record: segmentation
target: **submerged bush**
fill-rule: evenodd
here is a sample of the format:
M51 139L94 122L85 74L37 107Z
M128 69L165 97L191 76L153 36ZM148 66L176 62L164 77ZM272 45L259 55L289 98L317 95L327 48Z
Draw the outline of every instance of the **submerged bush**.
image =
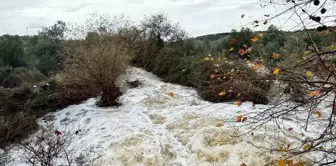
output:
M63 73L64 77L64 81L68 84L73 84L77 86L84 87L100 91L102 92L101 99L98 104L102 106L118 105L116 99L121 95L119 87L116 84L118 77L125 72L128 63L129 51L126 45L119 36L113 36L95 35L97 36L88 37L82 41L71 41L68 46L66 52L66 60L65 69Z
M208 76L207 80L203 83L199 91L200 95L206 100L215 102L232 101L238 100L243 101L251 101L255 103L268 104L267 93L271 86L267 81L258 80L258 73L254 70L250 69L246 64L239 61L231 61L225 58L221 57L211 57L206 63L208 68L212 74Z

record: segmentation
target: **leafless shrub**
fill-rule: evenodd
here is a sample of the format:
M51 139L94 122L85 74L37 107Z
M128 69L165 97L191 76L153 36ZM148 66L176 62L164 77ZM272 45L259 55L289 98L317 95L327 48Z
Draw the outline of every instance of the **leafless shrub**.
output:
M28 142L24 142L19 145L20 150L22 151L21 156L21 160L26 163L33 166L37 165L46 166L51 166L63 164L69 166L73 165L74 161L73 151L69 147L73 137L72 135L65 132L55 131L55 133L49 133L44 131L32 139L34 140L29 140Z
M36 127L36 125L35 118L34 118L20 113L16 113L16 114L7 117L4 121L0 122L0 147L2 147L7 146L10 142L14 142L20 139L29 134L30 131Z
M65 59L66 57L65 69L63 73L65 82L69 84L77 84L87 86L88 88L95 89L102 92L101 99L98 104L102 106L118 105L116 100L121 94L119 87L116 84L118 77L124 73L127 67L129 58L131 56L132 52L130 48L130 44L127 35L129 35L131 30L127 26L119 25L119 22L114 22L107 17L99 17L95 20L90 20L91 22L76 33L81 35L84 31L86 35L85 39L77 39L69 41L69 42L64 52Z

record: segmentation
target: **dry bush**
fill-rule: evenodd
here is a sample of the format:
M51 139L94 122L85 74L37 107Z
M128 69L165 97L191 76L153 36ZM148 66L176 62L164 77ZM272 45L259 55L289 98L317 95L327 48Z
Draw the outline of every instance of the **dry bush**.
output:
M32 95L32 91L27 87L23 87L15 89L6 89L0 87L0 144L0 148L3 148L11 143L16 142L28 135L32 130L36 128L37 125L35 121L37 119L33 116L29 116L24 113L27 111L29 101Z
M25 137L34 129L37 127L36 120L34 117L29 116L19 113L15 114L11 116L7 116L3 121L0 121L0 148L2 148L6 146L10 143L16 142Z
M65 52L66 56L66 60L64 72L64 81L69 84L73 84L81 86L87 86L87 88L100 90L102 93L101 99L98 105L103 106L116 105L117 103L116 99L121 95L119 88L116 84L118 77L125 72L128 62L128 50L126 45L118 35L110 36L94 34L87 36L85 40L70 41Z
M133 48L132 44L136 33L136 31L129 21L122 16L120 17L111 17L108 15L100 15L94 12L83 26L77 26L73 28L71 32L72 40L69 40L63 53L65 60L65 66L62 74L63 80L63 84L68 85L75 85L79 87L85 87L92 90L102 92L101 97L97 104L100 106L105 106L118 105L117 99L121 94L120 90L117 84L118 77L124 73L127 67Z

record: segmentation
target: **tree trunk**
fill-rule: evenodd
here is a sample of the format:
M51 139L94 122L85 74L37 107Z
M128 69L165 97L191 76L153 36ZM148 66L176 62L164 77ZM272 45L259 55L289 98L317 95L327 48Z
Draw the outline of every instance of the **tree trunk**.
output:
M103 107L114 106L118 106L121 104L117 102L118 97L121 96L121 92L119 87L115 86L110 86L112 87L106 87L102 88L102 94L100 99L97 104L98 106Z

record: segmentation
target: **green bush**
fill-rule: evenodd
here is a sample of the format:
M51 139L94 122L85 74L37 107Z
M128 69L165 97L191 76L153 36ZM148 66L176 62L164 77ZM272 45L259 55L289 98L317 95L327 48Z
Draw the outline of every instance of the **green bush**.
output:
M262 49L262 53L261 57L264 61L266 64L267 65L272 65L276 62L284 59L284 57L280 51L281 47L279 43L275 41L270 41L272 42L268 42L265 46L264 45ZM275 53L281 54L279 58L280 59L275 59L272 57L274 52Z
M1 84L0 85L4 86L6 88L12 88L19 87L24 84L31 86L42 81L46 79L46 78L40 71L35 69L19 68L15 68L13 69L9 68L5 68L1 71L0 69L0 81L2 80Z
M147 40L143 40L141 41L137 41L133 44L138 48L135 50L135 54L132 58L131 62L134 66L141 67L148 71L152 71L154 69L154 65L153 60L155 60L159 53L161 48L160 49L156 42L152 40L146 41Z
M6 66L17 67L21 67L26 65L25 60L26 62L26 57L22 40L19 36L15 36L5 35L0 37L0 60L2 64Z
M4 67L0 67L0 85L1 85L3 81L7 78L10 73L12 69L11 67L6 66Z
M276 26L272 25L270 25L267 30L268 31L264 32L263 37L263 45L266 45L271 42L275 42L279 44L281 47L284 46L284 45L286 41L286 36L284 32L279 30Z
M20 76L20 75L15 74L11 74L2 82L4 83L2 83L4 87L8 88L12 88L20 86L24 81Z
M232 47L235 49L233 50L245 49L252 46L252 42L250 39L257 35L250 29L246 28L242 28L240 31L234 30L232 30L232 31L224 44L226 49L230 49ZM236 43L231 43L231 40L234 39L238 42Z
M252 70L245 64L239 61L231 62L227 59L222 57L216 56L209 57L210 61L205 61L203 56L186 56L183 47L164 47L154 61L152 61L154 68L152 72L160 77L165 81L187 86L195 87L198 92L203 99L214 102L235 101L233 100L251 101L264 104L268 103L267 93L271 85L266 82L262 82L254 78L259 74ZM226 90L226 96L220 96L219 93ZM210 78L211 74L214 74L221 77Z
M182 50L178 50L174 48L167 47L162 50L158 56L153 62L155 66L153 72L155 74L161 77L165 81L169 82L176 83L187 86L196 87L200 86L201 80L209 75L205 70L205 65L202 61L202 57L198 56L186 56Z
M238 100L243 101L251 101L255 103L266 104L268 103L267 94L268 90L270 89L271 85L265 81L258 80L258 75L259 75L256 71L252 70L245 64L240 61L235 61L233 62L226 59L217 60L214 57L214 60L207 61L208 68L214 76L212 78L208 76L206 81L205 79L203 85L199 88L199 92L202 98L209 101L215 102L234 101ZM221 91L225 94L220 95Z

